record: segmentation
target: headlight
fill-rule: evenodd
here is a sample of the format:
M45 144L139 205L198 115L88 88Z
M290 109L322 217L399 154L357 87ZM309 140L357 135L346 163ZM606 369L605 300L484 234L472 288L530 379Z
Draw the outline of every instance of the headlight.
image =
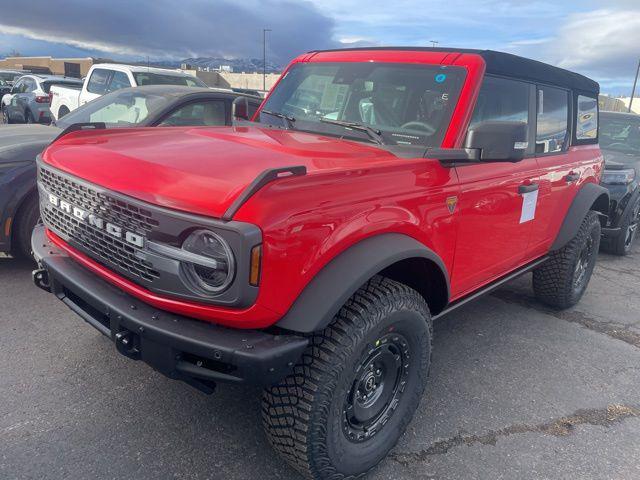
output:
M214 232L207 230L196 230L183 242L182 249L195 255L192 262L183 262L182 266L184 274L191 285L204 294L218 294L227 289L233 280L235 272L235 262L233 253L227 242ZM197 257L201 257L202 261L198 261Z
M605 169L602 178L601 183L611 185L626 185L630 183L634 180L635 176L635 169L609 170Z

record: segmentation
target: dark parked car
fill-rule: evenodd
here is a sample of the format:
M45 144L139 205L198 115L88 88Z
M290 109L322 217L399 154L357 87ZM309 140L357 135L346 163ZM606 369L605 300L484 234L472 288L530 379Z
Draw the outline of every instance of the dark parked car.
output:
M12 87L16 79L25 74L19 71L9 70L0 70L0 105L5 94L10 93Z
M24 75L16 81L9 92L10 98L9 102L2 101L2 113L4 123L34 123L49 124L51 121L50 102L49 89L54 85L82 85L82 80L63 76L43 75Z
M637 235L640 221L640 116L635 114L604 112L600 113L600 144L605 160L605 168L601 183L610 190L610 210L608 224L604 232L604 238L603 247L612 253L620 255L628 254Z
M64 129L75 123L104 122L108 128L136 126L162 127L177 126L219 126L231 124L231 110L233 100L239 97L247 98L250 114L254 113L262 99L229 92L224 92L203 88L161 85L123 89L103 96L72 112L52 126L32 125L0 125L0 252L12 252L25 255L29 255L31 231L39 219L36 185L36 174L35 157Z

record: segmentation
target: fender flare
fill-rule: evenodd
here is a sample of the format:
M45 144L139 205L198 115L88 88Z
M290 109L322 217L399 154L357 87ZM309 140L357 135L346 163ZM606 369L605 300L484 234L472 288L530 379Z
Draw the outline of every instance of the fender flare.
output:
M629 200L624 210L620 216L619 218L620 220L624 219L626 215L630 212L633 207L638 200L640 196L640 187L636 187L635 191L634 191ZM615 226L619 226L621 225L617 225Z
M593 183L587 183L577 193L567 213L556 238L550 249L552 251L556 251L562 248L574 238L578 231L582 222L590 210L595 210L605 217L609 215L609 194L608 190L600 185Z
M340 309L353 294L371 278L386 268L399 261L414 258L422 258L432 261L442 273L446 282L446 299L448 303L450 293L449 276L443 261L437 254L420 242L406 235L394 233L386 233L370 237L355 244L339 254L320 270L313 279L309 282L288 311L276 324L277 327L303 333L308 333L324 329L333 319Z

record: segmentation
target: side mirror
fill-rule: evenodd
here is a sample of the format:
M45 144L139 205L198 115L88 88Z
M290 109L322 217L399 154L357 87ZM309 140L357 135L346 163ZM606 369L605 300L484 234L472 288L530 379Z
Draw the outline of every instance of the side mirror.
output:
M528 146L527 135L527 124L523 122L509 121L486 121L478 124L468 130L465 147L469 149L476 149L480 150L479 161L517 162L523 159Z
M249 103L247 98L243 96L235 98L232 104L232 120L243 120L247 121L250 120L249 113Z

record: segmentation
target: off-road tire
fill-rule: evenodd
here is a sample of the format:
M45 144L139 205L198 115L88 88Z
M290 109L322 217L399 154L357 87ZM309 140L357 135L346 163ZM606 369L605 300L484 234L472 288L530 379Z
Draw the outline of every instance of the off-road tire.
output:
M359 478L376 466L396 443L411 420L423 394L427 379L431 354L432 324L428 307L422 296L407 286L384 277L376 276L354 294L342 308L328 327L310 337L310 344L292 373L277 385L264 390L262 401L263 425L271 445L289 463L307 478L340 480ZM371 437L356 443L346 415L346 405L363 373L363 356L372 351L372 347L383 348L388 338L390 350L399 337L412 355L405 357L406 350L399 353L397 358L408 358L404 387L396 403L396 407ZM403 385L396 380L387 384Z
M533 272L533 287L536 298L542 302L554 308L563 309L569 308L578 303L585 291L596 263L601 234L601 226L598 213L591 210L584 219L575 237L564 247L552 253L549 260ZM591 253L587 262L583 262L585 270L580 269L583 276L577 271L578 262L582 260L581 256L590 245Z
M621 228L620 234L616 237L608 239L605 238L605 242L603 242L603 250L614 255L625 256L631 252L633 245L638 236L640 216L639 212L640 208L640 198L638 198L625 214L620 228ZM635 226L635 227L630 233L630 229Z
M31 258L31 238L34 227L40 221L40 216L38 198L36 195L32 195L24 201L19 210L15 220L13 235L14 244L13 247L14 253L22 257L27 258Z
M28 124L35 124L36 122L34 117L30 110L26 110L25 113L25 123Z
M2 123L6 124L10 124L11 122L5 108L2 108L1 111L1 119Z

